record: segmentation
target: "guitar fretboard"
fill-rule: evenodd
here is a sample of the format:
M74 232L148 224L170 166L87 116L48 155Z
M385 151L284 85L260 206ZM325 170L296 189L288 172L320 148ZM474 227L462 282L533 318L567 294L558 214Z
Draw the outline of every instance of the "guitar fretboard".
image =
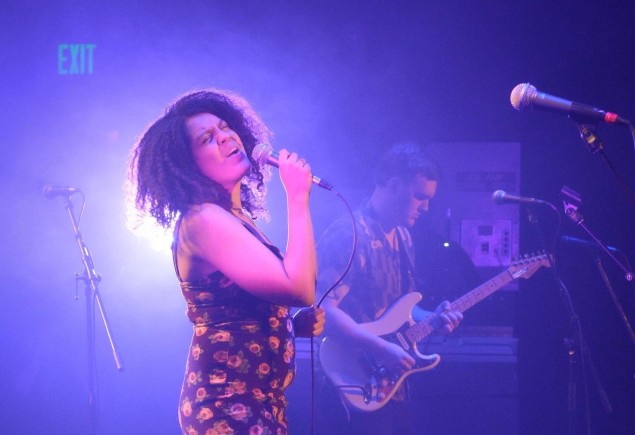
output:
M498 275L469 292L455 301L451 303L452 310L457 311L464 312L484 299L506 285L513 281L514 277L509 270L505 270ZM436 316L432 315L430 317L410 327L406 332L407 337L413 342L417 342L423 339L432 333L434 328L432 324L436 320Z
M451 305L453 310L463 312L467 310L514 280L514 279L509 270L505 270L500 274L469 292L455 301Z

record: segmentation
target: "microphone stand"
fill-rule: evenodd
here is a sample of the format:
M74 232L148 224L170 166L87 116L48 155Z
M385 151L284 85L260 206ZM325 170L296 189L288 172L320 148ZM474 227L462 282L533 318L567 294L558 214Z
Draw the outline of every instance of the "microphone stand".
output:
M548 255L551 270L558 288L569 318L568 335L563 340L568 357L569 368L568 387L568 401L567 408L569 417L568 424L570 435L575 435L575 418L577 407L577 388L576 373L581 373L585 400L585 421L587 434L591 434L590 413L588 396L587 368L590 372L607 413L613 412L610 403L595 369L590 352L585 342L579 318L574 308L568 289L561 280L554 261L552 255ZM537 217L531 208L528 208L528 221L534 225L540 245L546 251L547 246L539 226ZM558 210L553 204L546 202L557 215L560 221L560 214ZM576 370L578 358L582 366L582 371Z
M603 160L621 188L630 200L635 204L635 196L626 183L620 176L612 164L603 152L604 145L596 135L597 124L577 123L577 126L581 137L585 142L589 151L593 154L598 154ZM631 126L631 131L635 141L635 130Z
M94 306L98 307L108 340L113 353L114 360L118 371L123 371L123 365L113 338L99 292L98 286L101 276L96 272L91 254L84 241L74 214L73 207L69 194L64 200L65 205L72 227L74 235L79 247L84 268L84 273L82 277L76 275L78 280L83 280L86 285L86 320L87 342L88 372L88 390L89 422L91 430L95 434L98 424L98 391L96 381L95 335L95 325Z
M565 214L577 225L583 228L586 232L595 242L625 273L625 279L630 283L633 279L633 272L624 264L617 259L606 245L600 241L584 223L584 218L577 208L576 204L565 199L564 204ZM591 375L603 407L607 414L611 414L613 410L609 399L599 377L596 369L593 363L589 349L585 343L581 341L581 345L583 364L583 370L587 367ZM607 290L627 330L627 332L633 344L635 344L635 335L627 317L620 303L610 282L599 257L596 254L595 263L604 282ZM570 193L574 192L564 186L562 193L568 191L571 199ZM580 337L582 340L581 329L580 331ZM579 197L573 200L579 200Z
M594 235L584 223L584 217L577 211L576 207L570 204L565 204L565 214L579 226L583 228L587 233L603 251L607 253L612 260L624 271L626 281L632 282L633 278L633 272L615 256L607 246ZM624 324L632 343L635 345L635 335L624 310L620 302L615 293L601 262L600 258L596 256L596 264L603 279L612 301L616 307L621 319Z

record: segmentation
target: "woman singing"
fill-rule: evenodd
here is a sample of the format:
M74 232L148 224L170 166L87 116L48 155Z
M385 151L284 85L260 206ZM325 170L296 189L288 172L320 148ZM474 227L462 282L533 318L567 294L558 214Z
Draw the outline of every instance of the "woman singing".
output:
M257 143L270 141L270 132L244 99L226 91L204 90L187 94L169 106L161 117L150 125L133 149L130 171L137 209L150 215L164 228L174 227L173 257L175 270L187 307L187 316L194 326L179 404L179 420L183 434L287 434L285 390L294 378L294 335L310 337L321 334L324 324L324 310L311 307L315 299L316 257L309 205L311 174L309 165L295 154L282 149L279 153L279 174L286 193L288 220L288 240L284 256L254 224L254 219L265 216L263 170L250 154ZM289 314L289 306L305 306L293 318Z

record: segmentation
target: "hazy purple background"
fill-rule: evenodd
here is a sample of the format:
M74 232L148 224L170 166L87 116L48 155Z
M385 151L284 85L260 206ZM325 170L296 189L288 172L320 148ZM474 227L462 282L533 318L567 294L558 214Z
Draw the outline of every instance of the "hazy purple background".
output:
M559 203L558 192L564 183L584 195L586 221L599 237L635 258L634 210L599 158L585 150L573 122L558 114L518 113L509 104L509 92L518 83L531 82L542 91L610 110L635 120L635 29L635 6L629 2L599 1L440 1L166 1L140 2L6 1L0 7L0 50L3 114L0 128L1 242L0 343L0 424L4 433L45 433L78 434L86 432L86 380L84 294L76 302L74 273L81 271L80 258L61 199L44 200L40 189L47 183L81 187L88 199L81 229L103 279L100 291L126 366L125 373L116 373L100 322L96 326L102 434L177 434L176 406L190 333L169 255L154 250L125 229L122 188L129 148L142 131L174 97L194 88L214 87L232 89L247 98L275 133L274 147L296 150L307 158L317 174L330 181L354 203L370 186L368 175L375 155L392 142L517 142L522 144L521 193ZM602 338L593 354L608 382L617 415L596 419L618 434L633 430L633 369L608 365L633 356L633 346L624 339L624 329L609 306L604 310L588 309L599 316L595 330ZM521 423L525 433L556 433L566 425L566 403L561 403L562 387L546 385L543 369L525 365L521 382ZM606 127L600 130L607 154L631 188L635 188L633 143L626 128ZM58 75L58 44L95 44L93 74ZM544 323L540 331L550 335L551 315L563 315L553 288L547 301L524 298L528 317ZM343 209L336 199L316 189L313 195L317 234ZM272 222L264 228L277 244L285 244L284 214L278 212L282 197L276 180L271 187ZM611 276L633 319L633 287L625 287L619 272L610 268ZM585 235L565 221L566 232L580 237ZM601 289L592 294L603 303L609 296ZM541 305L550 315L535 317ZM529 334L531 342L541 342L541 336Z

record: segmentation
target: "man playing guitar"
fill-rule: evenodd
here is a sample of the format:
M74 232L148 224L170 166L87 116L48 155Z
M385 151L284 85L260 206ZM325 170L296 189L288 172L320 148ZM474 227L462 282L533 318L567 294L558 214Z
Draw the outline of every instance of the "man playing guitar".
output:
M325 297L323 305L327 313L326 331L327 339L334 336L344 346L338 356L350 348L350 358L359 359L360 353L368 362L368 370L376 373L378 378L385 372L387 382L417 368L422 361L416 361L416 353L408 352L403 345L384 339L374 331L363 326L380 318L397 299L416 291L414 279L414 252L408 228L413 226L417 218L428 210L429 201L434 197L440 175L439 168L416 145L394 145L379 159L375 174L375 188L367 204L355 213L357 241L356 253L350 270L341 282ZM338 395L341 384L334 386L328 380L318 398L318 432L333 434L398 434L421 433L413 427L405 382L393 389L387 388L387 400L363 413L354 408L346 417L334 420L336 414L344 415ZM318 245L319 271L318 288L323 292L335 282L346 266L353 241L350 220L343 218L334 223L324 234ZM433 313L425 311L416 305L419 296L414 296L411 313L403 313L405 322L412 314L412 320L419 321L431 315L430 325L439 332L451 333L463 318L460 311L454 311L448 301L443 301ZM371 392L363 385L347 387L359 390L360 403L368 403L373 395L382 397L383 392ZM430 361L432 367L438 362Z

